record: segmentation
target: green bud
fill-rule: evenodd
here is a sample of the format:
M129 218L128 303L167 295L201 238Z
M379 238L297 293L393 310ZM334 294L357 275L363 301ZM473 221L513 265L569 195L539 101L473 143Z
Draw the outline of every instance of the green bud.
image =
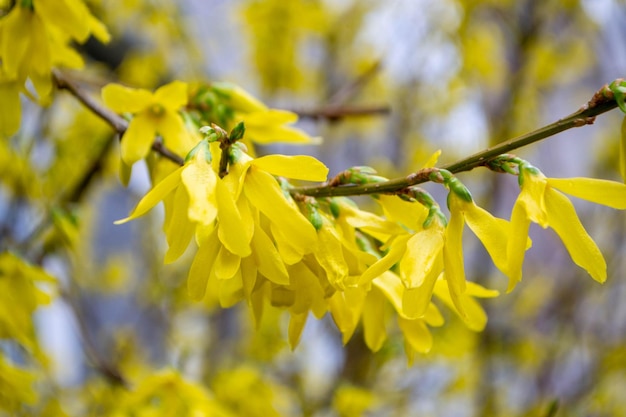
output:
M329 205L330 211L334 218L338 218L340 215L340 202L335 198L331 198L329 202Z
M243 138L245 131L245 126L243 121L240 121L231 131L229 137L231 143L239 140Z
M470 192L455 176L447 180L447 185L451 193L452 192L462 199L467 202L472 202L473 200Z

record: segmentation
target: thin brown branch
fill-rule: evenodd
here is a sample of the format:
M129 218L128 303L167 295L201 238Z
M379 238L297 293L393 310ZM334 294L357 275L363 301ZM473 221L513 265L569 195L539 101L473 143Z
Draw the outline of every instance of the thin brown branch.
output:
M105 106L85 91L73 80L68 76L60 71L54 69L53 77L58 88L66 90L74 96L91 111L109 124L119 135L121 140L128 127L129 123L123 118ZM152 150L158 153L165 158L179 165L185 164L183 158L171 151L159 140L155 140L152 145Z
M377 106L331 106L308 110L304 109L291 110L301 118L307 118L316 120L323 119L327 119L333 121L343 118L350 117L358 117L378 115L386 115L390 113L391 109L388 105L381 105Z

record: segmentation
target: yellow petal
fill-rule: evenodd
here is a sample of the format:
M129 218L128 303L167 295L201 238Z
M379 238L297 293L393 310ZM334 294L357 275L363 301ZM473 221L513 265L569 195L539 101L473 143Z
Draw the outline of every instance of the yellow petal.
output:
M197 157L193 159L184 166L181 175L181 181L184 185L189 195L190 201L188 209L188 215L189 219L200 224L209 225L214 222L218 214L218 209L216 199L216 190L217 177L210 164L206 163L203 156L199 152Z
M277 284L284 285L289 284L289 276L280 255L267 235L260 226L255 225L255 231L251 243L254 258L259 272L265 276L269 280Z
M312 137L301 130L293 127L280 125L270 126L257 126L246 124L246 137L257 143L264 144L279 142L301 144L317 144L321 143L321 138L317 137ZM244 121L248 124L248 117Z
M444 235L445 229L442 227L438 227L438 223L415 234L407 241L406 250L400 262L401 277L404 283L407 288L415 288L421 286L424 282L425 278L433 273L433 269L442 267L441 259L444 242ZM436 278L441 271L439 270L434 272Z
M250 112L263 112L268 108L259 100L237 85L229 83L215 83L211 85L214 88L228 96L229 103L233 110L247 113Z
M139 217L146 213L162 200L173 190L180 184L180 178L183 167L180 167L154 186L139 202L135 208L128 217L114 222L116 224L122 224Z
M342 332L342 341L344 345L348 342L357 327L362 311L365 299L366 291L361 288L349 288L344 291L337 291L329 300L329 307L333 319L337 327Z
M185 155L192 149L195 144L193 138L187 130L181 117L177 112L166 110L158 119L154 120L155 125L155 129L163 138L164 145L175 153L181 155Z
M525 255L527 238L530 222L525 209L525 205L521 204L518 199L515 204L512 211L511 218L510 234L507 242L506 255L508 266L508 271L506 274L509 278L509 282L507 292L512 291L516 284L522 280L523 263Z
M427 353L431 350L433 341L431 334L423 320L419 319L413 320L408 320L399 316L398 321L399 326L404 336L405 340L410 346L411 348L420 353Z
M100 41L100 42L105 44L109 42L111 38L111 36L106 26L100 21L93 16L94 15L89 14L88 21L89 28L94 37Z
M182 187L178 187L174 195L174 202L171 217L166 232L166 236L169 246L165 256L164 262L167 264L171 263L178 259L185 251L189 244L194 234L194 226L189 220L187 216L187 210L189 203L189 198L186 190Z
M381 348L387 337L385 326L386 316L385 306L386 302L383 294L377 288L373 288L368 294L365 300L362 317L363 325L364 339L366 344L371 351L376 352Z
M251 252L250 244L253 229L251 230L246 226L237 206L231 194L222 180L217 179L216 186L216 199L218 210L218 214L219 228L218 233L220 240L229 251L242 257L250 256Z
M128 128L121 139L121 157L127 165L131 165L137 161L146 157L151 149L155 134L155 127L152 119L145 114L141 113L134 117L131 121Z
M244 120L246 127L269 126L286 124L287 123L295 123L298 119L297 114L288 111L275 109L270 109L263 111L253 112L245 115Z
M109 84L102 88L102 97L105 104L117 113L122 113L126 112L133 113L137 113L143 110L152 104L153 100L153 95L149 91L142 89L136 89L130 88L117 84Z
M190 269L187 282L188 293L192 299L198 301L202 299L206 293L207 283L220 248L219 241L217 237L217 233L213 233L199 248L195 256Z
M431 168L435 166L442 152L440 149L439 149L431 155L427 161L426 161L422 167L423 168Z
M428 214L428 210L422 204L409 202L403 200L397 196L383 195L379 195L378 201L382 207L385 217L390 220L398 222L416 232L422 229L422 226Z
M291 239L289 236L285 236L279 227L274 224L270 224L270 228L272 236L274 240L278 251L283 261L287 265L293 265L301 261L304 255L296 248L291 244Z
M45 19L48 23L62 27L64 31L68 34L75 40L81 43L85 42L89 35L89 22L88 18L89 14L88 10L84 3L78 1L56 0L35 0L34 4L36 12Z
M547 189L545 199L546 206L548 213L548 221L550 225L559 236L563 242L574 262L588 272L594 280L602 283L607 279L606 267L606 263L602 254L596 244L587 233L580 221L575 211L573 204L563 195L557 191L551 189Z
M291 237L293 247L303 254L312 252L315 248L317 244L317 235L315 229L312 225L295 207L288 203L276 180L269 173L259 170L255 166L251 167L245 180L244 191L250 203L266 216L275 224L281 228L282 235Z
M458 300L455 301L449 288L449 284L444 280L438 280L434 289L434 294L459 316L464 322L469 329L476 331L482 331L486 325L487 321L487 316L480 304L466 293L464 294L460 294ZM457 307L458 304L462 305L463 313Z
M382 292L394 308L399 315L404 315L402 304L402 300L404 288L399 277L392 272L387 271L372 281L372 284Z
M230 279L222 280L217 281L218 289L218 297L221 308L229 308L234 306L244 298L243 284L242 282L240 270L237 270L235 276Z
M362 275L359 281L360 286L361 285L365 284L381 276L400 260L404 254L407 248L407 242L412 236L408 234L395 237L390 246L388 253L367 269Z
M253 160L251 164L276 176L282 176L288 178L312 181L324 181L327 179L328 169L322 162L310 156L302 155L297 156L277 155L267 155Z
M339 288L344 286L343 280L348 276L348 266L344 258L343 253L342 245L340 241L340 237L334 227L329 221L325 220L323 226L318 232L318 237L319 241L318 250L314 252L315 257L326 273L328 281Z
M8 14L2 20L2 33L0 55L2 59L4 74L9 78L13 79L18 77L18 72L29 49L31 41L31 31L34 25L39 24L33 12L27 8L19 6L12 8ZM20 78L25 78L26 74L22 74Z
M446 229L444 249L444 275L447 282L451 297L457 309L461 315L465 314L460 298L465 291L465 280L464 264L462 246L462 238L464 223L463 214L452 209L455 207L451 205L451 216ZM457 200L452 197L451 201Z
M214 270L215 276L219 279L229 279L235 276L235 275L239 269L240 265L241 258L239 256L232 253L223 246L220 249L214 265Z
M246 297L250 298L253 291L256 283L257 273L257 267L255 262L252 256L241 259L240 263L240 267L242 278L242 282L244 290Z
M525 205L525 208L529 218L534 222L544 228L548 227L547 215L545 205L544 196L547 185L547 179L541 174L528 173L525 169L522 172L522 177L523 181L520 194L518 197L520 203Z
M348 203L340 205L340 216L345 217L348 223L354 228L360 229L378 239L384 241L391 235L397 235L407 233L399 224L382 218L372 213L358 209L355 205Z
M613 208L622 210L626 209L626 185L618 182L599 179L585 178L564 178L560 179L552 178L548 178L548 185L572 196Z
M424 315L424 320L429 326L434 327L439 327L441 326L446 322L443 316L437 307L433 303L429 303L428 307Z
M157 89L154 94L155 101L167 109L175 112L183 106L187 104L188 97L187 94L187 84L180 81L174 81Z
M4 136L7 137L13 135L20 128L21 108L19 96L20 86L15 82L6 82L0 81L0 136Z
M299 343L303 329L305 327L308 316L308 312L306 313L299 313L301 314L291 313L290 318L288 330L288 336L290 347L293 351Z
M509 223L505 220L495 217L485 210L471 202L472 203L463 202L465 221L469 227L481 242L489 254L492 260L498 269L508 276L510 269L508 265L507 250L507 242L511 234ZM523 243L526 244L526 238Z

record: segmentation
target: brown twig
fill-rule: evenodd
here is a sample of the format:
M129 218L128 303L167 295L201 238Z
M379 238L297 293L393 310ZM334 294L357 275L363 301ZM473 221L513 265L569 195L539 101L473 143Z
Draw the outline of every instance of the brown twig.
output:
M391 109L389 106L383 105L378 106L363 107L355 106L331 106L308 110L302 109L291 110L301 118L307 118L316 120L323 119L327 119L333 121L347 117L353 117L379 115L386 115L390 113Z

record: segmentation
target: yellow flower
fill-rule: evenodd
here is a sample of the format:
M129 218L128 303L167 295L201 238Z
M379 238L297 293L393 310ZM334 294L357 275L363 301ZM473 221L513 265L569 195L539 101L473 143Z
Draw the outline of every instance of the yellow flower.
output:
M47 102L52 87L51 70L54 65L61 65L76 68L82 67L82 58L69 45L72 40L82 44L92 34L104 43L110 39L105 26L91 15L83 2L79 0L33 0L31 6L19 1L0 22L0 56L2 60L2 70L7 78L21 83L30 78L41 100Z
M507 254L507 242L512 232L509 223L505 220L497 218L475 204L469 192L463 193L457 193L452 186L448 198L448 204L450 211L450 219L445 233L444 258L444 276L447 282L454 305L462 316L466 313L461 297L466 289L462 244L463 227L466 223L482 243L497 268L508 276L512 269ZM525 234L522 240L523 247L526 248L528 240Z
M179 80L158 88L154 93L143 89L134 89L115 84L109 84L102 89L102 96L105 103L115 111L119 113L132 113L134 116L121 142L121 157L125 164L130 165L148 155L156 134L162 135L166 147L179 154L185 154L190 150L194 143L184 124L182 117L178 114L178 110L187 103L187 85Z
M257 99L238 86L228 83L214 83L212 87L226 97L226 102L234 112L233 127L242 120L247 128L244 143L250 141L262 144L281 142L300 144L313 144L320 143L320 138L310 136L300 129L290 126L298 120L297 114L284 110L270 109Z
M626 209L626 185L612 181L584 178L572 178L558 179L547 178L536 168L527 163L519 165L521 191L515 203L511 216L512 227L507 249L507 257L510 263L511 273L509 291L521 280L526 238L530 223L534 222L544 228L551 227L562 240L573 261L588 272L594 280L602 283L607 279L606 263L597 245L587 233L579 219L572 203L559 190L576 197L618 209Z

